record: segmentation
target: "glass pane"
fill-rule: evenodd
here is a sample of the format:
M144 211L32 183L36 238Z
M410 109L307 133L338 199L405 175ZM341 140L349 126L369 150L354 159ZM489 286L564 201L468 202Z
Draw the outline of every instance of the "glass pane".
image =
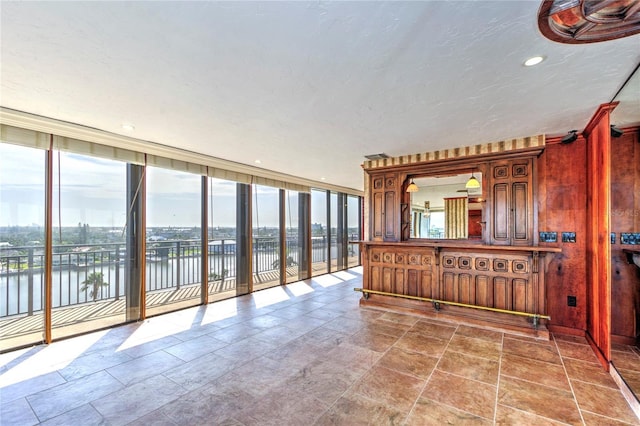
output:
M338 216L339 212L338 199L338 194L331 191L330 198L330 238L329 236L330 244L330 271L334 271L338 270L338 234L339 230L338 225Z
M146 310L149 315L199 304L201 297L201 176L189 173L151 167L147 167L146 176L147 181L146 234L147 241L146 250Z
M124 229L126 213L126 163L64 152L55 151L53 160L52 295L52 338L58 338L124 322L125 318L124 266L123 261L125 250Z
M236 284L236 183L229 181L213 178L209 178L209 195L208 199L209 209L208 240L209 262L209 300L212 301L235 296Z
M299 239L299 218L298 211L299 193L295 191L286 191L285 210L286 242L286 269L287 273L286 280L287 283L293 282L299 280L299 267L301 263L303 245Z
M312 252L312 276L324 274L328 272L328 244L327 240L328 236L327 227L327 191L312 189L311 194L311 212Z
M0 330L0 350L5 350L15 347L42 341L44 337L44 221L45 159L46 151L22 147L1 143L0 148Z
M360 225L360 220L361 214L359 206L359 197L355 196L348 196L347 201L348 242L361 240ZM348 259L347 260L348 267L358 266L360 263L359 248L359 244L349 244L347 252Z
M258 290L274 286L280 284L280 256L279 201L279 189L267 186L253 185L254 194L252 215L253 231L253 289Z

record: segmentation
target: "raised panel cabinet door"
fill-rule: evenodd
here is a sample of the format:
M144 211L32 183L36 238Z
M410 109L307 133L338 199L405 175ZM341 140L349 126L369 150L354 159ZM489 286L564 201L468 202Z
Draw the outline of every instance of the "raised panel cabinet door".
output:
M489 210L489 223L491 227L489 238L491 244L502 245L530 245L533 241L533 210L534 206L533 195L533 170L534 164L533 159L507 160L493 163L489 174L490 188L492 199Z
M475 289L472 285L472 274L460 273L458 276L458 298L457 302L466 304L470 304L475 302Z
M395 271L395 281L394 286L393 293L400 294L406 294L406 288L411 286L410 277L405 275L407 271L403 268L398 267Z
M513 242L525 244L530 241L530 235L529 230L531 227L529 220L528 186L527 182L517 182L512 184L513 214Z
M367 287L371 290L382 291L381 282L381 266L370 266L369 272L370 270L369 287Z
M419 272L421 273L420 280L420 284L419 293L416 294L416 296L431 298L436 298L439 296L435 292L433 276L431 271L423 270Z
M533 298L533 292L529 280L525 279L512 279L513 309L516 311L534 313Z
M396 221L400 218L396 218L396 191L385 191L384 196L384 212L383 216L384 224L384 239L394 241L398 240L396 225Z
M372 201L373 210L372 219L372 238L375 240L382 240L384 236L384 204L383 200L384 192L374 192L372 195L373 200Z
M509 233L510 211L510 198L509 194L510 186L508 183L496 183L493 187L493 216L492 239L494 243L508 244L510 237Z
M421 290L420 285L420 271L415 269L406 269L407 277L407 285L405 294L413 296L422 297L420 290Z
M389 293L392 293L394 289L394 282L395 268L391 267L383 267L381 277L381 291Z

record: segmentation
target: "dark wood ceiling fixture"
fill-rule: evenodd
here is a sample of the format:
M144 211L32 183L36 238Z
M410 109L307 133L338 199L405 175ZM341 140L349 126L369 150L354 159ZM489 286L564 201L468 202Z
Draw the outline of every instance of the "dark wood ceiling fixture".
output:
M543 0L538 15L538 26L544 36L556 42L572 44L589 43L616 39L640 33L640 0Z

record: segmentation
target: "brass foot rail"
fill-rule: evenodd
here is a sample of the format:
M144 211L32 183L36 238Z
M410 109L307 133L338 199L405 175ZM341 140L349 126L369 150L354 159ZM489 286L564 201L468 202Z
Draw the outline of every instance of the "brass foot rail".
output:
M440 310L440 304L471 308L476 309L510 314L534 318L533 319L533 326L537 328L539 319L546 319L550 321L551 317L547 315L529 313L527 312L515 311L489 307L468 304L422 297L372 290L360 288L354 288L354 291L362 292L364 294L364 298L367 299L369 294L373 294L403 298L414 300L429 302L433 303L436 310Z

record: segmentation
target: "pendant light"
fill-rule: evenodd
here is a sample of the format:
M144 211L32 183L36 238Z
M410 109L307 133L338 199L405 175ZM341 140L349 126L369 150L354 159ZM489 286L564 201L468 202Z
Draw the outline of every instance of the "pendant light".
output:
M418 192L419 190L419 188L414 182L412 178L411 181L409 185L407 187L406 192Z
M481 187L480 183L474 175L472 171L472 175L467 182L465 186L466 189L477 189Z

